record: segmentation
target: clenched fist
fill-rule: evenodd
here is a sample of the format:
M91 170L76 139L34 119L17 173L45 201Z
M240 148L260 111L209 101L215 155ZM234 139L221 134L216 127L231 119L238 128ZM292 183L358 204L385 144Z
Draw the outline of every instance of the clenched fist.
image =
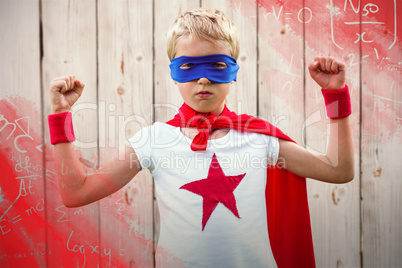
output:
M308 67L310 74L314 81L324 89L335 90L344 88L345 84L345 80L346 66L342 63L331 57L315 57L313 62Z
M78 99L81 95L85 86L85 84L76 79L75 75L64 76L55 78L51 81L50 86L50 90L51 112L52 114L56 113L60 113L69 111L73 105Z

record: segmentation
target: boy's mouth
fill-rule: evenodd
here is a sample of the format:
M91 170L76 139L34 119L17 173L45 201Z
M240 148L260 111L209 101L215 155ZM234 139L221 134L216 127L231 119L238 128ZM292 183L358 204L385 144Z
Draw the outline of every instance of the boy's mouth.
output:
M207 91L201 91L197 93L197 96L201 98L205 98L211 96L212 94L211 92Z

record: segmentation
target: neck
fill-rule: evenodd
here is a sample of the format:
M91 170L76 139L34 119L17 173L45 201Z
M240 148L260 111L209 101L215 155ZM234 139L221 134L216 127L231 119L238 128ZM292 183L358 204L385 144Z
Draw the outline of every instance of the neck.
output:
M219 115L223 112L225 105L224 105L220 107L216 110L217 111L211 112L211 113Z
M199 114L208 114L208 113L212 114L221 115L224 110L226 106L224 103L224 105L217 108L217 109L206 112L199 111L195 110L188 105L186 103L186 105L196 113Z

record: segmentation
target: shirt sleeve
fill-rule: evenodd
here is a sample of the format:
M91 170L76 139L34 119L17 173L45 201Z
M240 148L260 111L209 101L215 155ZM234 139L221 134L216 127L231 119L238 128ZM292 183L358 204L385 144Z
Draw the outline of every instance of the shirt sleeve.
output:
M265 135L264 134L265 141L266 139L267 149L267 159L268 157L267 165L276 165L277 161L278 161L279 149L279 139L276 137Z
M129 140L130 145L131 145L135 152L140 162L142 169L149 169L152 173L153 167L152 154L151 145L153 129L153 126L148 126L143 128L139 131L132 137Z

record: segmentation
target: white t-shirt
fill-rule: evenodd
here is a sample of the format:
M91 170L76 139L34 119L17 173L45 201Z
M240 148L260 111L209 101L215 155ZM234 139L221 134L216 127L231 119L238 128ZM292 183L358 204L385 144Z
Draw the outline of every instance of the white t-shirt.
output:
M214 140L209 140L206 151L192 151L190 147L192 140L181 133L180 128L157 122L151 126L144 128L131 138L130 142L137 155L142 167L150 170L155 182L156 195L160 213L160 234L156 256L158 266L158 252L162 249L178 258L187 267L277 267L270 246L268 234L265 200L266 176L266 164L276 164L279 150L278 138L254 133L241 133L231 129L225 136ZM225 187L233 182L233 178L237 179L238 183L232 194L226 192L226 205L220 198L220 189L212 189L214 184L203 183L216 179ZM194 186L198 190L210 190L218 195L216 207L207 202L206 197L189 189ZM218 178L210 175L217 170L223 171L224 178ZM220 166L212 165L215 171L211 173L211 164L214 157ZM203 202L213 211L208 216ZM203 227L203 216L208 218ZM229 202L231 209L226 206ZM192 186L187 188L183 185Z

